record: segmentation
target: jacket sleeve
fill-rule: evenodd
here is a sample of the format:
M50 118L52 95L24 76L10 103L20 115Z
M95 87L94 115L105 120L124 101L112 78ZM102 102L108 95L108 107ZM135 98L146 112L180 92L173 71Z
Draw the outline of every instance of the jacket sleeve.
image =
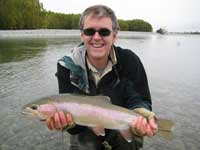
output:
M70 71L64 67L62 66L58 63L57 66L57 71L56 75L58 80L58 83L59 93L73 93L75 87L71 84L70 79ZM85 130L87 128L83 126L76 125L76 126L72 128L67 130L70 134L77 134Z
M128 64L126 64L127 74L127 80L126 84L125 91L126 106L130 109L141 108L145 108L149 110L152 110L152 105L150 93L148 83L147 76L143 65L141 61L138 56L133 53L134 52L129 51L130 54L126 57Z
M73 88L74 88L72 84L70 82L70 71L64 67L62 66L58 63L57 66L57 71L56 75L58 80L58 83L59 93L71 93L73 92Z

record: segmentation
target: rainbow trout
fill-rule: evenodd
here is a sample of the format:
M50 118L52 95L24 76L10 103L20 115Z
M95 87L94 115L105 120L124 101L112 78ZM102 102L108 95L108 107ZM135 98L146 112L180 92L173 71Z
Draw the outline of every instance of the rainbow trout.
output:
M131 110L115 105L111 104L109 97L105 96L89 96L73 94L58 94L60 95L55 95L43 98L30 103L23 107L22 113L28 115L34 116L38 118L44 122L48 117L53 116L56 111L63 111L66 113L72 113L73 120L76 124L93 128L97 127L101 127L105 129L111 129L118 130L121 134L127 141L132 141L130 135L132 135L130 129L130 123L140 115L135 113ZM171 139L171 127L173 126L173 122L169 120L158 120L158 131L164 132L160 135L167 139ZM103 135L105 131L99 131L103 132L98 135Z

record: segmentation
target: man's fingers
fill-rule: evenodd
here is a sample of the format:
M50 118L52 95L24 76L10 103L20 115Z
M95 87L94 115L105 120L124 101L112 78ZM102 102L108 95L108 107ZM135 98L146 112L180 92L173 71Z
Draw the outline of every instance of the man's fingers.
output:
M61 121L60 118L59 112L57 112L54 114L55 128L57 129L61 129L62 127Z
M157 130L158 129L157 124L155 118L151 118L149 121L149 124L153 130Z
M143 117L141 116L137 118L133 123L133 127L134 127L137 134L142 136L143 135L147 134L146 133L147 124L147 120Z
M149 137L152 137L154 135L153 132L153 131L150 125L148 123L146 131L146 135Z
M135 128L140 129L141 124L142 120L142 117L141 116L136 119Z
M145 135L146 133L147 126L147 122L146 118L144 118L142 117L141 121L140 128L139 128L142 135Z
M147 120L147 119L141 116L137 118L132 122L132 127L135 129L133 133L135 132L136 135L144 136L147 135L148 137L152 137L156 131L157 130L157 126L155 118L153 118L148 121Z
M62 128L63 127L68 125L67 117L66 116L63 111L58 112L59 114L60 119L61 123Z
M68 113L66 115L63 111L59 111L57 112L51 117L47 118L46 123L47 127L51 130L57 129L59 130L64 128L73 124L73 122L72 115Z
M66 115L67 123L68 125L73 123L72 116L71 114L67 113Z
M52 130L56 127L54 127L54 122L52 117L48 117L50 118L47 118L46 123L47 127L51 130Z

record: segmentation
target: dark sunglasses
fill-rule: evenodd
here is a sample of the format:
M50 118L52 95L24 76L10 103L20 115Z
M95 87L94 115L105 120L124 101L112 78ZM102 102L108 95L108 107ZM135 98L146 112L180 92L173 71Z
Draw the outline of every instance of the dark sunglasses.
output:
M97 31L99 35L102 36L109 36L111 32L112 31L106 28L102 28L98 30L97 30L93 28L85 28L87 29L83 29L83 33L87 36L93 36Z

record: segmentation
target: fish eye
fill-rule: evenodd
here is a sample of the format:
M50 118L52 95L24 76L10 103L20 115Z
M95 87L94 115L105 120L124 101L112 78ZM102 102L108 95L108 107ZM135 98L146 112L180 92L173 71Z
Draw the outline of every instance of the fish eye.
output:
M31 109L36 110L38 109L38 105L33 105L32 104Z

